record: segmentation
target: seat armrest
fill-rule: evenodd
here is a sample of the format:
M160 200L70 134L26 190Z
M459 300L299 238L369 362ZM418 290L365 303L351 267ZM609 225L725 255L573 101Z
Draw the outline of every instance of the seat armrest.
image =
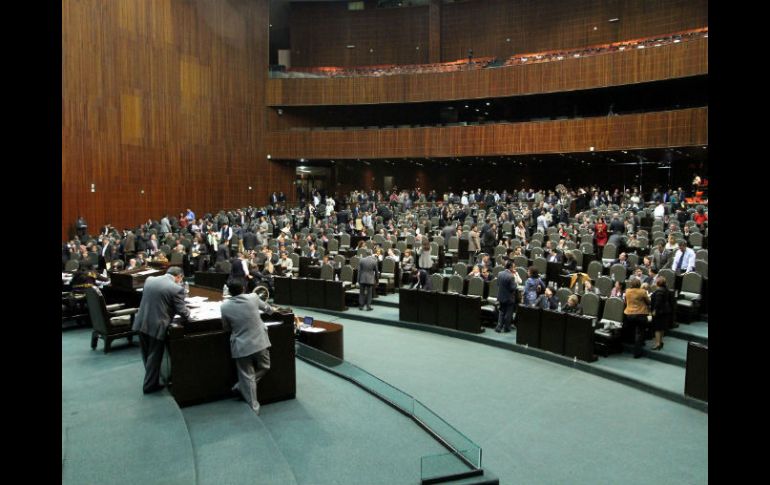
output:
M126 305L122 303L118 303L114 304L106 305L106 309L110 312L113 312L122 308Z
M139 308L126 308L128 309L124 309L112 312L110 314L111 317L124 316L128 315L132 315L138 312Z

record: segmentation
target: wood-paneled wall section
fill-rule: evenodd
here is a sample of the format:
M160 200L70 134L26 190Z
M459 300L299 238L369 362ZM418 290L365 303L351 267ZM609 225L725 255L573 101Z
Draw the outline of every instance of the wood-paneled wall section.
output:
M315 79L268 79L266 103L271 106L334 105L396 103L489 98L606 87L708 74L708 37L690 41L648 49L635 49L542 63L447 73Z
M450 61L465 58L471 48L475 57L494 56L506 58L514 54L580 47L669 33L708 25L708 0L478 0L440 5L440 61ZM348 11L346 2L297 2L291 4L289 28L293 65L298 67L428 63L433 62L428 53L434 20L428 6L407 8L374 8L370 2L364 11ZM346 49L347 44L355 45L355 49ZM608 21L617 17L617 23Z
M492 56L506 58L514 54L529 53L609 43L680 31L708 25L708 0L552 0L546 1L524 0L479 0L442 5L442 60L447 61L467 56L468 49L473 49L475 56ZM616 17L618 22L608 22Z
M364 11L347 11L347 2L292 2L290 6L289 25L292 65L296 67L321 66L344 66L386 64L420 64L429 62L428 6L405 8L373 8L369 3Z
M62 0L62 238L66 237L78 214L84 215L93 231L108 222L118 227L131 227L166 213L175 214L188 207L200 214L217 209L266 202L269 193L276 189L292 195L293 169L267 161L264 140L265 122L264 91L268 61L268 0L240 0L221 2L206 0Z
M708 107L618 116L609 116L541 122L505 123L455 127L295 132L270 132L266 138L268 149L275 159L320 159L460 157L469 156L586 152L592 146L598 151L644 148L689 146L708 144Z

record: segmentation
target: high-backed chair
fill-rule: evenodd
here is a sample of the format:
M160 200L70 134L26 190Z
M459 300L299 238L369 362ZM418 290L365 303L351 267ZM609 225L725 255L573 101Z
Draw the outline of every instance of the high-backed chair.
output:
M606 264L609 263L617 258L617 248L614 244L608 243L604 247L602 254L602 262Z
M694 269L695 272L699 274L704 278L708 278L708 266L709 266L707 261L699 260L696 259Z
M486 299L487 303L494 305L496 305L498 301L497 299L498 291L498 278L493 278L489 284L488 295ZM469 293L470 291L470 281L469 283Z
M601 296L605 297L609 297L613 285L613 281L607 276L599 276L596 281L596 287L599 291ZM619 281L624 281L623 279Z
M444 292L444 286L445 278L441 274L435 273L430 276L431 280L431 284L433 291Z
M133 337L138 333L132 330L134 315L138 312L138 308L116 309L110 311L107 306L101 291L95 287L86 288L86 296L88 309L93 328L91 340L91 346L92 350L96 349L99 337L104 340L104 354L109 353L112 341L116 339L127 338L130 345Z
M343 265L340 271L340 278L345 289L355 288L358 284L353 279L353 268L349 265Z
M449 277L447 292L450 293L454 293L463 294L463 277L456 274Z
M496 278L499 274L501 272L506 268L502 265L497 265L493 267L492 272L491 271L492 276Z
M346 233L343 233L340 237L340 242L338 250L343 249L350 249L351 239L350 235Z
M567 306L567 299L574 293L570 289L565 287L560 287L556 292L556 297L561 304L563 308Z
M590 262L587 269L587 273L594 282L598 280L599 276L601 276L603 268L601 262L595 260Z
M700 274L693 272L684 274L682 282L682 287L677 300L677 315L680 315L680 308L690 319L697 314L700 307L702 286L702 278ZM689 319L684 321L689 322Z
M665 278L666 282L666 285L668 289L673 291L675 287L676 277L675 272L671 269L666 268L659 271L658 276Z
M583 310L583 314L590 317L597 318L599 317L600 302L601 300L599 296L593 293L587 293L582 296L580 302Z
M361 257L357 255L350 257L350 265L354 270L358 270Z
M545 258L541 257L536 257L533 261L533 266L538 270L539 274L545 276L547 272L547 261Z
M334 268L329 264L324 264L321 266L320 273L320 279L325 280L334 280Z
M614 281L618 281L623 282L626 280L627 272L626 267L620 264L613 264L610 269L610 278Z
M386 291L391 291L395 286L396 277L395 268L395 261L389 258L385 258L382 263L382 271L380 274L380 278L379 282L386 284Z
M608 328L617 328L622 327L623 323L624 302L621 298L613 297L606 300L602 317L600 321L600 327Z
M454 265L453 269L454 273L462 277L463 277L467 276L468 272L468 268L466 264L461 262L459 262Z
M520 268L525 268L528 266L529 262L527 258L523 256L517 256L513 258L513 260L516 266Z
M335 256L338 254L339 248L339 243L336 239L332 238L333 239L329 239L328 244L327 242L328 254L331 256Z

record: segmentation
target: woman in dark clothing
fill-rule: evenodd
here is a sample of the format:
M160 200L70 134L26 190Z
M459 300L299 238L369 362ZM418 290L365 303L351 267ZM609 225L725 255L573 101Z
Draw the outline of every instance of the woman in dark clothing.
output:
M665 277L658 277L656 281L657 288L651 297L652 322L655 333L655 344L651 350L661 350L664 345L663 339L664 331L673 325L675 305L675 301L674 292L667 289Z

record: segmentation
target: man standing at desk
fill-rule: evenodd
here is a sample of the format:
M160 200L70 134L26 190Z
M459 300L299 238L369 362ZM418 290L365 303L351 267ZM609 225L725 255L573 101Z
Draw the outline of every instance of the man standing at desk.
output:
M365 305L367 311L371 311L372 293L378 281L377 271L378 267L376 258L372 255L368 255L359 261L358 277L358 282L360 287L359 304L359 309L363 311Z
M517 292L517 287L511 270L513 266L513 262L509 260L505 262L505 269L498 274L498 290L497 299L500 305L499 310L499 320L494 332L500 333L501 332L506 333L511 331L511 327L512 317L516 302Z
M244 288L241 281L235 279L228 282L228 289L232 298L224 302L221 306L221 310L223 329L231 331L230 342L232 356L235 360L238 374L238 384L232 390L238 389L256 414L259 414L260 405L257 399L257 384L270 368L270 354L269 349L271 345L264 322L260 319L260 309L270 314L274 313L272 307L263 301L254 293L243 293Z
M178 267L170 267L165 275L147 278L144 286L142 299L132 330L139 332L142 356L146 372L143 387L144 394L155 392L163 388L159 381L161 364L163 356L167 329L176 313L187 319L190 311L185 306L182 269Z

